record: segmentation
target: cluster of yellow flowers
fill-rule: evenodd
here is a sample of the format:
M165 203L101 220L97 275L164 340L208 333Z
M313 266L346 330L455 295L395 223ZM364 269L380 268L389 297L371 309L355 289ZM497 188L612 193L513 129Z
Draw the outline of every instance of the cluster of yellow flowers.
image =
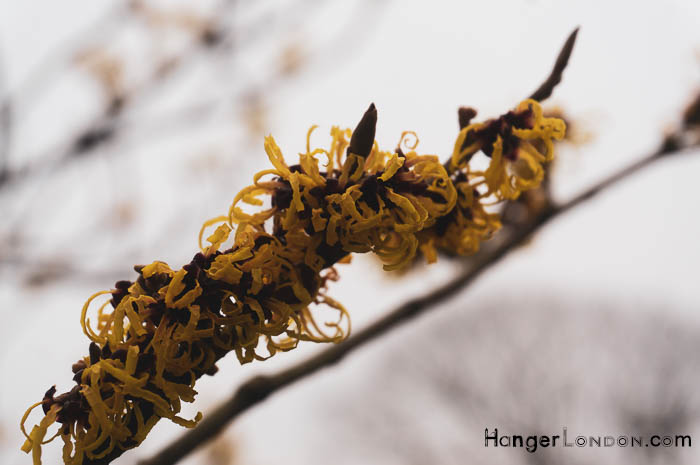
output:
M501 117L476 124L465 124L459 134L451 160L443 165L436 156L416 154L416 144L405 144L405 132L396 151L381 151L374 140L377 112L372 104L354 131L332 127L330 149L312 149L308 132L306 153L300 154L298 164L289 166L272 137L265 138L265 150L273 167L256 174L251 185L237 194L227 215L206 221L200 234L200 250L189 264L176 271L161 261L135 268L139 277L133 282L119 281L113 290L93 294L82 310L81 323L90 342L89 355L73 365L75 388L56 397L54 387L24 415L22 426L33 408L42 406L45 416L30 432L23 447L39 463L48 428L54 423L60 424L55 436L64 440L63 457L66 464L108 463L125 450L139 445L158 420L165 417L183 426L193 427L202 415L188 421L178 416L181 401L193 402L196 392L193 385L200 376L216 373L216 362L233 350L241 363L266 359L279 351L292 350L300 341L337 342L347 337L350 327L346 310L326 294L326 283L338 277L332 265L348 261L351 253L373 252L383 259L385 270L399 269L411 261L419 250L432 262L441 248L457 254L471 254L500 226L498 214L488 211L489 205L517 197L521 191L537 187L543 178L543 164L552 158L552 140L564 137L565 125L560 119L543 117L539 103L528 99ZM339 315L334 321L319 325L310 307L327 306ZM485 172L470 168L471 157L480 150L491 160ZM94 328L87 315L91 303L104 295L106 300L98 307ZM203 232L210 227L215 229L202 245Z

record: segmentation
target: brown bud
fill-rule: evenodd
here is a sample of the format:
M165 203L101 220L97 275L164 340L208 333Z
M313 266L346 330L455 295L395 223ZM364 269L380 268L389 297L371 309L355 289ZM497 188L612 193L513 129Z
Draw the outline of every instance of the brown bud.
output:
M76 373L82 370L87 367L87 366L84 360L81 359L72 365L72 372L75 373Z
M458 117L459 125L460 129L463 129L469 125L471 120L477 115L477 111L475 109L468 107L460 107L458 111Z
M99 362L101 358L101 352L99 347L95 342L91 342L89 346L90 364L93 365Z
M353 132L351 138L347 151L348 154L352 153L366 158L371 152L375 138L377 118L377 111L373 102L367 110Z

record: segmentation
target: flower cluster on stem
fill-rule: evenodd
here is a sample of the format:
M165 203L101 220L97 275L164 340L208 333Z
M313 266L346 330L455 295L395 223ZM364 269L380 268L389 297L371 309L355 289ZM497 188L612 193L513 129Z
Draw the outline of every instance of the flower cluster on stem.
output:
M553 141L563 138L566 129L562 119L545 117L538 102L528 99L498 118L471 124L475 111L464 120L449 161L443 164L436 155L418 155L416 134L404 132L395 150L381 150L374 139L378 111L371 105L354 131L332 127L330 147L312 149L310 139L315 126L308 131L305 153L299 155L298 163L289 166L272 136L266 138L264 147L272 167L254 175L252 184L237 193L227 214L206 221L200 234L200 250L187 265L175 271L162 261L136 267L136 280L117 282L113 289L90 296L81 313L81 325L90 342L88 354L73 365L75 388L58 396L54 386L25 413L21 426L27 438L22 450L33 453L34 463L40 463L42 445L59 436L63 442L63 459L66 464L107 463L128 449L138 446L162 417L186 427L194 426L202 414L190 420L180 417L181 403L194 401L196 380L217 371L216 362L232 351L241 363L267 359L278 352L294 349L300 341L340 342L350 333L350 322L347 310L327 294L327 283L338 278L335 264L349 262L352 253L372 252L381 258L387 271L402 268L420 252L432 263L440 249L463 255L471 254L500 227L499 215L492 207L542 183L544 164L553 158ZM43 408L44 417L28 434L23 426L33 408ZM486 170L473 169L471 159L481 151L489 160ZM336 317L320 323L318 309L330 309ZM46 441L49 427L58 422L58 431ZM95 317L88 317L94 301L97 308Z

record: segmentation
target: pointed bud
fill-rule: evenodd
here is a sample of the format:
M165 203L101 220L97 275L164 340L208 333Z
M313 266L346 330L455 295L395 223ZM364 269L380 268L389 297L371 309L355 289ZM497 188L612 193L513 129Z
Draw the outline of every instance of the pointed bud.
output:
M468 107L460 107L458 111L458 117L459 125L460 129L463 129L469 125L471 120L477 115L477 111L475 109Z
M364 157L368 157L371 152L375 138L377 118L377 111L373 102L367 110L353 132L347 151L348 154L351 153Z

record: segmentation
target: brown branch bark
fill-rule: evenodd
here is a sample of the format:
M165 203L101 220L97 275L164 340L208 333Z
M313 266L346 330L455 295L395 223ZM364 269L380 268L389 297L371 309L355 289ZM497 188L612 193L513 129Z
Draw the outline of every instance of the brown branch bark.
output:
M345 341L329 348L310 358L275 374L257 376L239 386L231 398L205 417L196 428L185 433L148 460L141 461L139 465L160 465L173 464L218 435L231 421L272 394L324 368L336 364L356 349L456 295L487 270L529 239L534 233L554 219L590 199L607 188L625 179L660 159L687 148L679 146L680 135L667 136L657 150L603 179L565 203L547 208L531 221L510 231L497 246L484 250L473 257L458 276L424 296L408 301Z

